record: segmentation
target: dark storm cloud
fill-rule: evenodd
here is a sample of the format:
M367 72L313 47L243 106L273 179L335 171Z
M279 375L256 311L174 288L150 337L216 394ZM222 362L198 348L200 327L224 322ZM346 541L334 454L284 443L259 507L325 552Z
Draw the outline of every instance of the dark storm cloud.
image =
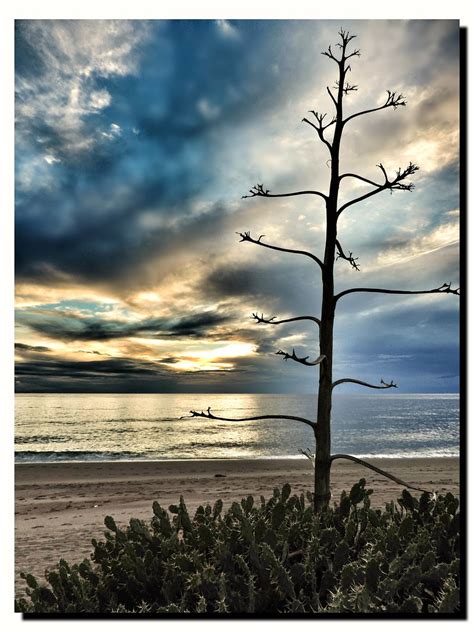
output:
M168 337L185 338L201 338L207 336L210 330L230 320L230 316L223 314L207 312L173 319L157 318L150 318L134 323L96 317L80 317L57 310L37 310L21 311L17 314L17 322L30 328L37 333L61 340L103 341L137 336L152 338L164 338Z
M22 343L15 343L15 350L19 351L20 352L36 352L41 353L48 352L51 350L47 347L43 346L34 346Z
M17 146L16 271L18 280L33 279L47 282L53 268L80 279L98 281L126 278L143 261L167 251L173 232L160 224L159 217L185 218L192 214L191 204L212 182L214 157L209 153L210 133L226 134L238 120L245 120L292 86L289 63L279 65L284 86L270 73L263 73L250 61L256 54L271 67L272 36L282 28L276 23L269 23L264 31L257 23L245 23L245 46L231 38L222 37L214 22L177 21L172 23L146 23L153 35L139 45L140 59L154 59L157 63L141 63L140 73L103 71L99 61L79 87L85 95L80 115L65 108L66 124L58 115L46 121L41 109L35 117L35 97L46 90L48 79L55 78L45 65L54 61L55 68L70 63L84 63L76 51L71 51L62 37L46 51L48 31L59 27L50 22L38 23L33 33L38 47L32 61L42 70L35 76L26 62L34 42L29 21L17 24L17 99L20 106L29 98L27 109L18 108ZM42 172L38 172L35 183L22 184L33 160L39 161L51 179L50 186L41 186ZM102 91L111 96L108 106L94 109L87 104ZM143 213L155 216L156 226L140 221ZM74 25L62 24L73 41ZM63 72L59 76L76 88L71 77ZM87 151L81 148L81 140L87 140ZM55 162L47 166L45 158Z

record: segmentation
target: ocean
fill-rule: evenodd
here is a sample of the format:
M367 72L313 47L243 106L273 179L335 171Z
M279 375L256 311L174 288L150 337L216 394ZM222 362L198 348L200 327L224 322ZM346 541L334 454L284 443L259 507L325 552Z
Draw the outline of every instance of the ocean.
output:
M311 428L298 422L277 420L231 423L198 418L179 419L192 409L200 411L210 406L214 414L226 417L242 417L266 414L287 414L315 419L316 397L307 395L228 394L18 394L16 398L15 447L15 462L39 462L237 458L275 458L280 457L303 458L299 450L315 447ZM459 455L459 396L455 394L403 394L380 393L335 395L333 401L332 452L344 452L361 457L445 457Z

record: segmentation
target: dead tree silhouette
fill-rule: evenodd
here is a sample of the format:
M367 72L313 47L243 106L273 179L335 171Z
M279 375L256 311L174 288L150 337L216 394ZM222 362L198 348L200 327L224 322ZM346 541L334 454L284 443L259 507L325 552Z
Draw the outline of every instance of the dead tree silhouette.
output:
M384 191L413 191L414 185L406 180L419 169L412 161L405 169L399 168L392 177L382 164L377 165L381 172L380 182L355 173L340 173L340 147L344 130L349 123L358 117L406 105L405 96L387 90L387 96L383 104L344 117L343 105L346 97L358 88L345 80L351 69L349 60L360 55L359 48L348 52L348 46L355 36L342 29L338 32L340 40L336 45L340 53L335 53L330 45L323 54L336 64L338 71L338 79L333 90L327 86L327 91L336 113L327 123L325 115L311 109L312 119L304 117L302 121L312 127L329 152L330 180L328 193L312 190L308 190L285 193L272 193L261 184L254 185L243 198L259 197L272 198L311 195L323 199L326 211L326 236L324 256L320 258L311 252L276 246L262 241L264 234L254 239L249 231L238 233L241 242L247 242L265 248L287 253L302 255L314 261L320 269L322 284L322 302L320 316L300 316L278 320L254 313L253 318L260 324L275 325L303 320L313 321L319 329L319 355L312 361L309 356L298 357L294 350L290 353L282 350L275 352L284 358L310 367L319 366L319 384L316 422L304 418L286 415L267 415L238 419L229 419L213 415L210 408L205 412L191 411L191 416L226 421L240 421L270 419L285 419L310 425L314 433L316 448L315 452L314 509L318 511L328 504L330 499L330 473L332 463L337 459L351 460L409 488L424 491L361 459L345 454L331 454L331 407L334 388L343 383L351 383L375 389L389 389L397 386L393 381L371 384L351 377L333 381L333 331L336 305L343 297L353 293L373 293L407 295L424 294L459 294L459 289L452 289L449 282L433 289L415 291L365 287L355 287L336 293L334 289L334 265L337 258L347 261L354 270L359 270L359 265L352 252L345 252L337 236L338 220L342 213L352 206ZM371 187L368 192L340 205L338 200L342 180L353 178ZM331 127L332 139L326 133Z

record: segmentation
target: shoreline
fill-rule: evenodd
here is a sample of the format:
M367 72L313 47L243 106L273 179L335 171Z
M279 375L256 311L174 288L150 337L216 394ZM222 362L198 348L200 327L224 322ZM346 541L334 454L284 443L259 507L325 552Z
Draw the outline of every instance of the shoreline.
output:
M308 461L307 457L303 455L298 455L286 455L280 456L264 455L256 457L202 457L196 458L192 457L184 458L158 458L98 459L79 459L57 460L33 460L29 461L17 460L13 461L15 466L51 465L88 464L92 465L97 464L107 464L120 463L124 464L143 463L170 463L175 462L180 463L199 462L206 463L215 461L224 462L283 461ZM433 459L460 459L460 454L434 455L389 455L385 454L379 455L357 454L353 454L354 457L370 461L378 461L383 460L392 461L418 459L416 460Z
M20 571L31 572L42 580L45 567L53 568L61 557L72 563L88 558L92 550L91 538L103 539L105 515L112 515L118 524L126 525L132 517L150 520L152 515L152 503L156 500L166 509L182 495L191 513L201 504L213 503L220 497L226 506L248 495L270 497L274 488L288 482L295 494L312 490L314 471L308 459L303 457L287 459L199 459L151 461L116 461L53 463L15 463L15 558L16 594L24 593L25 583L19 577ZM459 457L419 457L396 459L373 458L369 461L411 484L434 491L459 493ZM403 487L357 464L346 461L335 461L332 471L332 502L337 501L343 488L347 490L361 478L366 478L368 487L373 489L372 504L379 507L399 497Z

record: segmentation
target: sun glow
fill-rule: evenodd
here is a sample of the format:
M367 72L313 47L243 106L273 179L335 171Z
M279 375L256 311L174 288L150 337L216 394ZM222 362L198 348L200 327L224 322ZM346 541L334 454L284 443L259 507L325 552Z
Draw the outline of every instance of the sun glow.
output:
M254 344L242 342L232 342L212 349L194 350L191 354L187 353L182 355L178 355L168 362L163 361L164 364L178 370L195 371L212 371L229 370L234 368L234 363L228 360L249 356L255 353L256 348Z

